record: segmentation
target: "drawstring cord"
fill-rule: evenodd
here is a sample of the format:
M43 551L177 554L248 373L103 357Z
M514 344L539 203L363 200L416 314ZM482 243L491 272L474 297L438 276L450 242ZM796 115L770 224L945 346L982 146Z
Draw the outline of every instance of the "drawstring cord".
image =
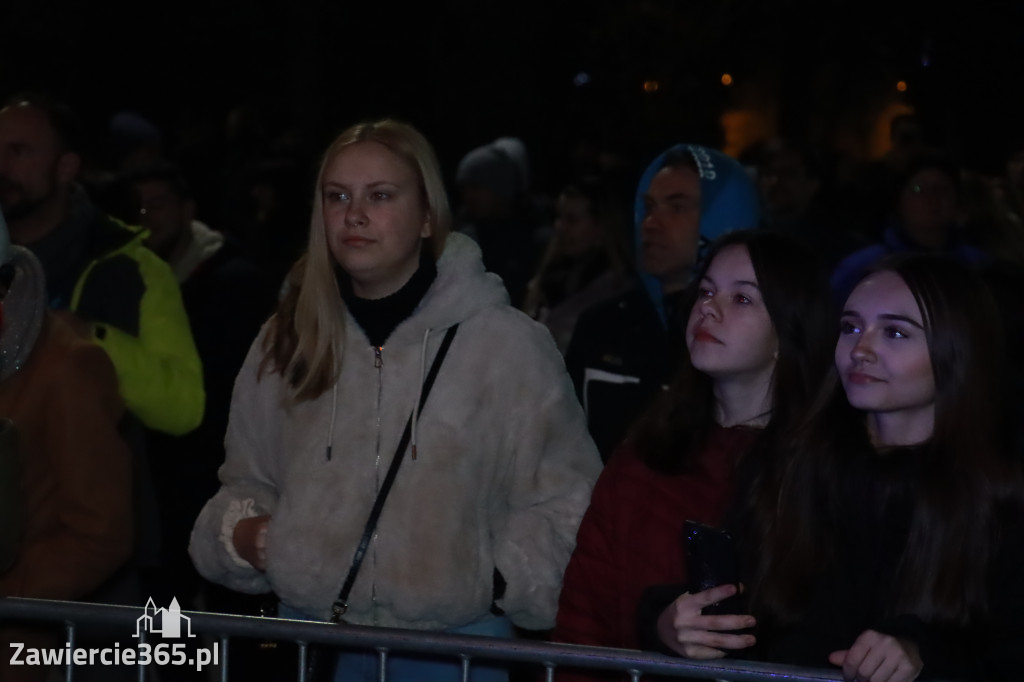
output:
M431 329L427 328L424 332L423 339L421 346L420 371L417 394L415 400L412 418L411 441L411 456L414 461L417 457L417 427L419 412L419 406L421 402L426 365L427 343Z
M328 442L326 450L326 458L329 462L332 458L333 440L335 426L337 402L338 380L336 380L332 389L332 407Z
M421 348L420 367L420 374L411 423L411 454L414 461L417 456L417 428L420 402L422 398L423 386L426 369L427 344L429 335L432 330L428 328L424 332ZM332 458L333 442L337 410L337 402L338 384L336 380L332 388L332 406L328 440L326 451L326 458L329 462Z

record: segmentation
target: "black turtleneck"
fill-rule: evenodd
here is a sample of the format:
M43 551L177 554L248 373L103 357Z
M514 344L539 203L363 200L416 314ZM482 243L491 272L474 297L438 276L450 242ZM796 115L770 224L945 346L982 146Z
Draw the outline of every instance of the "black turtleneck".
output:
M397 326L412 314L436 277L437 269L428 244L425 242L421 250L419 267L409 280L397 291L381 299L366 299L357 297L353 292L350 278L340 266L335 266L335 273L341 295L350 312L363 330L373 346L381 347Z

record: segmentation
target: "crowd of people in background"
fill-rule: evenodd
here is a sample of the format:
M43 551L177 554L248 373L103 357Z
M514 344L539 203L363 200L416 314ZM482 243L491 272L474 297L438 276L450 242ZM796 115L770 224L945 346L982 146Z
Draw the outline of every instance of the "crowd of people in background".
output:
M0 475L18 479L19 502L0 506L0 595L142 605L147 597L191 609L254 614L271 590L288 617L326 621L340 605L349 623L504 636L521 629L548 632L556 641L655 650L699 659L731 655L841 669L848 680L1011 679L1020 669L1024 594L1016 587L1024 528L1019 391L1024 374L1005 352L1024 339L1024 324L1013 294L1024 278L1024 149L1008 148L1000 175L982 174L922 140L912 115L894 119L891 151L879 160L843 163L800 140L766 139L735 159L707 146L670 140L655 159L613 160L597 154L551 188L535 187L527 143L504 136L467 151L447 182L429 142L409 125L387 119L348 128L327 147L319 166L233 120L235 142L216 168L201 164L138 113L118 114L106 132L84 131L72 111L47 95L24 93L0 106L0 418L12 419L18 439L0 438ZM689 583L683 521L727 528L736 539L739 581L700 590ZM458 679L458 667L397 657L393 679ZM375 679L375 656L346 655L332 662L339 679ZM2 624L4 637L54 644L57 635L20 624ZM46 670L7 667L0 659L0 679L44 679ZM274 664L246 661L238 648L240 675L265 674ZM731 599L745 603L737 612L713 616L706 608ZM471 679L504 680L508 671L481 667ZM391 495L388 466L409 452ZM84 155L88 136L106 143L102 155ZM376 498L384 512L362 528ZM198 677L178 668L168 679Z

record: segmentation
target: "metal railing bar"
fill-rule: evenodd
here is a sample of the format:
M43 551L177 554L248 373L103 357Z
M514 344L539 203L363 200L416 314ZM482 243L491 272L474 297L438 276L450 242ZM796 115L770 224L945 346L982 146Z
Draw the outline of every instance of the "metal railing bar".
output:
M388 650L445 656L527 663L549 666L626 671L681 677L729 679L738 682L763 682L769 680L785 680L791 682L814 682L842 680L840 671L726 659L699 661L637 651L478 636L266 618L182 611L191 620L193 632L213 633L221 636L289 640L300 644L300 680L305 680L305 645L311 643L384 652ZM140 608L3 597L0 601L0 619L89 622L98 625L134 627Z
M70 645L71 649L74 650L75 646L76 625L72 622L69 621L65 623L66 640ZM72 682L73 678L73 664L72 660L68 660L65 667L65 682Z
M146 678L146 667L140 663L137 664L138 674L137 672L138 677L137 678L138 682L145 682ZM139 639L140 643L147 641L148 635L144 632L139 632Z
M307 642L299 642L298 673L298 678L299 682L306 682L307 676L309 650ZM229 659L225 658L225 662Z
M220 640L221 649L223 653L223 662L220 668L220 678L221 682L228 682L229 676L230 645L230 638L222 636Z
M139 682L144 682L145 678L145 668L140 661L136 665L138 671L137 673ZM140 644L145 643L147 639L147 635L145 631L140 630L138 638ZM66 678L66 682L71 682L70 678Z

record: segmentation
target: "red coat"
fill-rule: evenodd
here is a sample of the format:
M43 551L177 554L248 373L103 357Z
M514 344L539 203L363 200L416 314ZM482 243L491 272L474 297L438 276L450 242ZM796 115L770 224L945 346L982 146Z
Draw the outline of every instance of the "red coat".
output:
M684 582L686 578L685 554L682 538L684 520L690 519L711 525L719 525L734 493L734 475L738 458L750 449L760 431L744 427L714 428L709 435L707 444L694 463L695 469L675 476L658 473L647 466L629 443L622 445L609 461L594 489L591 503L578 531L576 548L566 570L553 637L555 641L597 646L638 649L636 611L640 595L647 586Z

